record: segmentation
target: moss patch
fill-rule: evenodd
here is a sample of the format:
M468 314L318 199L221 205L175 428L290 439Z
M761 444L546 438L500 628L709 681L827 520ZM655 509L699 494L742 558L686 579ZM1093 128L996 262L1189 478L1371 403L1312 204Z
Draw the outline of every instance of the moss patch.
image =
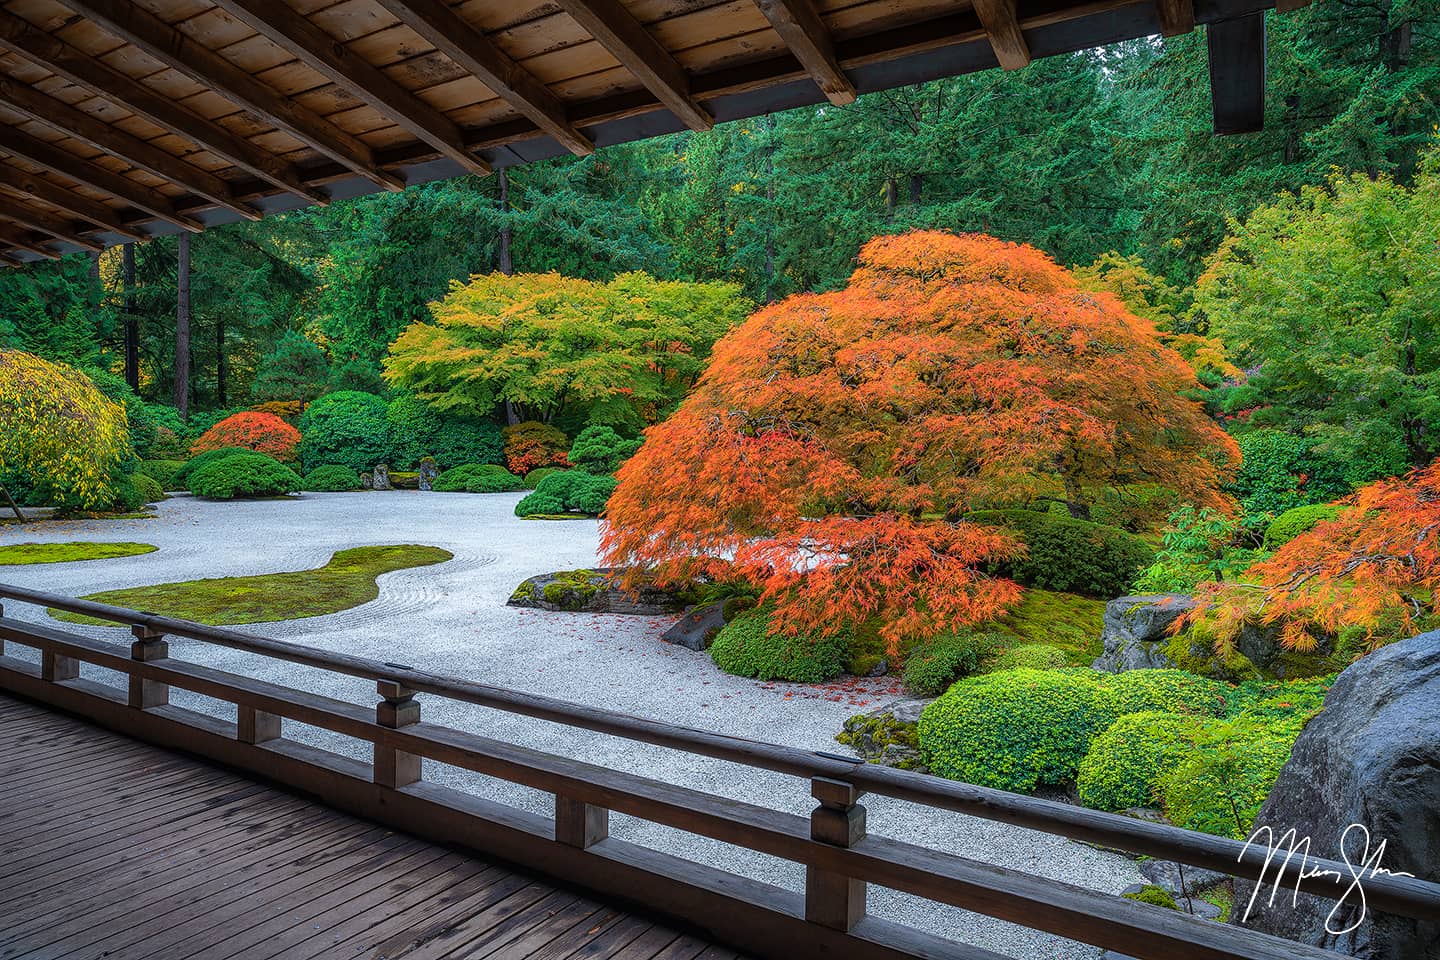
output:
M1074 665L1088 665L1104 652L1101 638L1106 601L1085 598L1075 595L1033 588L1025 590L1021 603L1008 615L983 629L1015 637L1014 647L1024 644L1043 644L1063 650L1069 662Z
M139 555L153 552L158 548L154 545L134 542L67 542L63 543L26 543L0 546L0 565L22 565L108 559Z
M380 592L375 579L382 574L408 568L438 564L453 558L451 553L438 547L411 545L388 545L355 548L336 552L325 566L310 570L254 576L205 579L117 590L90 595L84 599L215 625L232 625L282 621L336 613L374 600ZM50 616L63 621L114 626L108 622L51 609Z

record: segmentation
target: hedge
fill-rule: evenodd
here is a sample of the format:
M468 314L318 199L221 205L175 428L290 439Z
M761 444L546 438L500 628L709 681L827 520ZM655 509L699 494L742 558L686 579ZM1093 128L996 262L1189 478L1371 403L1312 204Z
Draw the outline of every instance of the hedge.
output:
M301 489L311 492L350 492L361 489L361 481L357 472L346 466L335 464L318 466L305 475Z
M1173 714L1218 717L1226 713L1235 689L1228 684L1178 669L1141 669L1122 672L1106 677L1096 699L1096 708L1103 716L1112 720L1128 714L1149 711L1162 711Z
M237 454L254 452L242 447L229 447L204 452L192 457L176 470L171 478L171 489L189 489L191 476L208 465Z
M299 456L306 468L334 464L347 466L359 473L370 471L379 464L392 462L394 450L386 402L378 396L354 391L341 391L323 396L309 405L299 420L300 433Z
M1269 524L1265 530L1263 543L1266 549L1275 550L1312 529L1320 523L1335 519L1341 510L1338 506L1330 504L1317 504L1297 507L1287 510Z
M153 478L138 471L129 477L129 481L133 484L143 503L154 503L165 499L165 493L160 483Z
M768 610L757 608L740 614L717 633L708 651L719 669L731 674L763 680L782 680L813 683L827 681L843 672L851 637L849 630L829 635L771 633L771 622Z
M1136 807L1157 806L1160 780L1194 749L1193 743L1198 723L1196 718L1157 711L1147 711L1122 716L1096 737L1079 765L1076 780L1080 802L1088 807L1114 812Z
M386 414L388 428L395 445L392 466L402 469L416 467L424 457L431 456L442 471L467 464L499 464L503 462L503 449L500 429L492 423L442 414L413 395L402 395L390 401Z
M193 473L190 478L190 491L198 496L215 499L230 499L274 496L286 494L301 488L303 482L295 472L269 456L253 452L234 454L206 465Z
M1142 540L1120 529L1060 515L1016 509L1012 510L978 511L964 516L967 521L1011 529L1023 541L1027 549L1026 555L999 566L997 570L1026 586L1108 599L1128 592L1138 573L1153 561L1154 553Z

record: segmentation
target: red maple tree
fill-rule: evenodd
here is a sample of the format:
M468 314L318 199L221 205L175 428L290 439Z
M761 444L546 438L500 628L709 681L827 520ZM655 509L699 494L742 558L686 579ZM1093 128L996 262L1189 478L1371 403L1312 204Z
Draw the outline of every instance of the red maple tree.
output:
M191 455L227 447L241 447L263 453L282 461L294 461L301 436L297 429L273 413L248 411L231 415L217 422L191 444Z
M718 343L706 373L674 417L647 431L644 447L618 472L619 486L609 502L603 547L608 563L648 569L670 583L698 575L743 577L761 585L781 627L827 631L878 615L891 642L1001 615L1020 597L1017 585L985 574L985 564L1014 554L1016 543L992 529L964 522L966 511L1053 497L1083 516L1093 495L1106 485L1143 481L1168 485L1197 503L1226 507L1217 486L1239 459L1233 443L1181 392L1197 385L1189 365L1112 295L1082 291L1068 273L1036 249L978 235L914 232L867 243L847 287L834 293L798 295L759 311Z

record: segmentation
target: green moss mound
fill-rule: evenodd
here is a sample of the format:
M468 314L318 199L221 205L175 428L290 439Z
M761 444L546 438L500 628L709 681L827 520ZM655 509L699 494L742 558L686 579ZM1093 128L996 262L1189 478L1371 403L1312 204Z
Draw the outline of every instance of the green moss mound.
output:
M438 475L433 484L433 490L443 492L496 493L521 491L526 488L525 481L511 473L502 466L494 464L476 464L472 463L453 468Z
M1194 718L1147 710L1121 717L1095 738L1078 768L1077 787L1081 803L1092 808L1110 811L1158 805L1160 780L1195 749L1193 743L1197 722Z
M305 475L301 489L310 492L349 492L359 490L361 486L360 477L354 470L346 466L331 464L317 467Z
M993 663L993 670L1036 669L1042 670L1063 668L1070 663L1067 653L1064 649L1050 644L1036 643L1016 646L1002 653Z
M353 548L336 552L325 566L309 570L255 576L205 579L117 590L89 595L85 599L213 625L232 625L281 621L331 614L374 600L380 591L375 579L385 573L446 562L453 555L442 548L417 545L389 545ZM52 610L51 616L64 622L112 625L108 622Z
M158 550L155 545L133 542L67 542L63 543L25 543L0 546L0 565L24 565L110 559L146 554Z
M960 678L977 672L988 655L1002 643L1003 639L991 634L961 631L939 635L915 645L905 665L903 683L909 692L922 696L933 696L941 694Z
M1275 550L1312 529L1320 523L1335 519L1341 510L1338 506L1328 504L1295 507L1284 512L1266 527L1264 535L1264 547L1268 550Z
M213 499L240 499L279 496L301 489L303 481L293 470L264 454L248 452L232 455L209 464L191 474L189 481L191 492L197 496Z
M1102 631L1106 601L1040 589L1026 589L1019 605L1007 615L985 628L1012 636L1015 644L1044 644L1064 650L1069 664L1087 665L1103 653Z
M1145 885L1141 890L1131 893L1121 894L1124 898L1173 910L1179 910L1178 905L1171 894L1163 888L1156 885Z
M1140 571L1154 561L1153 550L1140 539L1121 529L1059 515L1025 510L980 511L967 515L965 519L977 523L1008 528L1017 534L1027 547L1026 556L1007 562L999 570L1026 586L1108 599L1126 593Z
M843 672L852 635L848 630L830 636L778 634L772 633L769 611L758 608L740 614L717 633L709 651L714 662L727 673L764 680L782 680L813 683L829 680Z

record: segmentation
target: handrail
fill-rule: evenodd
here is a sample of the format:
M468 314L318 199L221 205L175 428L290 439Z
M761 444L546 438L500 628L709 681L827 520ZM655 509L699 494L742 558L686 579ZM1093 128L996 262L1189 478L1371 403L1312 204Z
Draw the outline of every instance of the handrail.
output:
M181 636L322 669L388 683L402 688L790 775L844 782L859 792L871 792L1133 852L1166 858L1254 880L1271 880L1276 864L1268 862L1266 850L1233 840L1093 810L800 749L648 719L434 673L405 665L338 653L256 635L0 583L0 596L128 625L140 633ZM1372 909L1426 919L1440 914L1440 885L1416 879L1383 875L1365 878L1365 895ZM1351 870L1346 864L1311 858L1309 876L1286 879L1303 891L1337 900L1351 887Z

